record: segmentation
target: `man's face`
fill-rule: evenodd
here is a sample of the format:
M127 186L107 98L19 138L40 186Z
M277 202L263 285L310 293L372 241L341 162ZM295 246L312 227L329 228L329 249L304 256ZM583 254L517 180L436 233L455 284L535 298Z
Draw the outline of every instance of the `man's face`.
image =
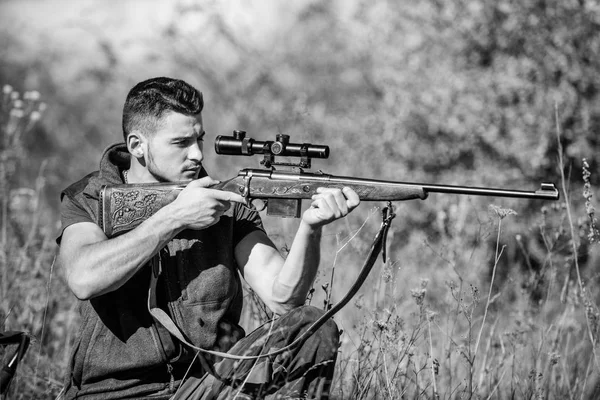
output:
M146 153L146 166L149 173L159 182L176 181L183 181L197 179L202 166L203 154L203 138L205 133L203 127L201 115L191 116L169 111L162 117L160 127L148 139Z

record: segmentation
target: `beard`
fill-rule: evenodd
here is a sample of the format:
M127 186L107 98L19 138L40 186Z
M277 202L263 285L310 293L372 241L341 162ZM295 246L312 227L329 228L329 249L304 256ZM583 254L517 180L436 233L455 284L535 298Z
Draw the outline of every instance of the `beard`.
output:
M154 161L153 154L152 156L152 151L148 147L146 161L147 162L147 166L146 166L149 173L159 182L170 182L171 180L167 178L162 174Z
M193 177L183 177L180 175L170 178L166 177L165 175L157 165L155 161L151 150L148 147L147 154L145 161L147 170L154 178L158 182L164 183L165 182L172 182L181 180L198 179L202 174L202 176L206 175L200 165L190 165L189 168L198 168L198 170Z

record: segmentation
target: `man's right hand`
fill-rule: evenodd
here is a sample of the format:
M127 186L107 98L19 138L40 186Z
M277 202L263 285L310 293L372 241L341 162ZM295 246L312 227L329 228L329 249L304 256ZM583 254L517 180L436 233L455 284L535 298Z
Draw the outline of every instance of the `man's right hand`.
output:
M169 205L170 211L182 228L199 230L204 229L217 223L222 215L230 208L232 202L246 204L246 199L239 194L210 188L220 182L208 177L204 177L200 179L192 181L182 190L174 202Z

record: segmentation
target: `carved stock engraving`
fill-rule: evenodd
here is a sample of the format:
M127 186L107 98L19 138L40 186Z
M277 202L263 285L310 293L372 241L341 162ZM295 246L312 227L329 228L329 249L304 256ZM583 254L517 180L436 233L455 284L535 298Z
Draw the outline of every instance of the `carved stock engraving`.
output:
M159 197L156 191L152 192L147 192L143 190L132 190L127 192L123 191L113 191L110 196L111 210L113 210L111 215L113 223L113 230L116 232L123 230L130 229L149 217L155 213L163 206L162 202L156 201Z

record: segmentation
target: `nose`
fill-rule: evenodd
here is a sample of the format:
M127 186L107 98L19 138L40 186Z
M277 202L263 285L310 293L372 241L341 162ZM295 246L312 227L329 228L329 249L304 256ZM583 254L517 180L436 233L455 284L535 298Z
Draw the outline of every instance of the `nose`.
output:
M195 162L199 165L203 160L203 152L201 147L199 143L197 142L188 148L188 159Z

